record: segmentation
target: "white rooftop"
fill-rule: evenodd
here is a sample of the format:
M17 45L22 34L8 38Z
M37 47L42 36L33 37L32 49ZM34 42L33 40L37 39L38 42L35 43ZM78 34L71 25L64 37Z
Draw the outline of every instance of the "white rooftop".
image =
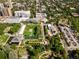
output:
M15 11L15 16L19 17L23 18L21 17L29 18L30 16L30 11L26 11L23 10L19 11Z

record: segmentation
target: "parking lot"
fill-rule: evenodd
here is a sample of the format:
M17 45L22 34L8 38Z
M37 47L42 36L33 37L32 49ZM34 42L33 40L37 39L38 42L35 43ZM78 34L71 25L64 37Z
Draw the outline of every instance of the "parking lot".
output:
M64 35L64 39L66 43L67 47L65 47L69 50L73 50L79 48L79 42L78 44L77 39L78 38L74 37L74 34L70 28L65 26L59 26L59 27L61 31L61 33L62 31Z

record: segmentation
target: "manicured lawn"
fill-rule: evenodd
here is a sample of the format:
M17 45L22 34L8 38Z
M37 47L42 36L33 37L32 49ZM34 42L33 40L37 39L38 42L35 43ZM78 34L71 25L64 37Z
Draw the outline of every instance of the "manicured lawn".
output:
M0 35L0 43L5 43L9 36L7 35Z
M25 29L24 34L25 39L31 39L34 38L32 39L38 38L41 32L40 29L41 29L39 24L27 24Z

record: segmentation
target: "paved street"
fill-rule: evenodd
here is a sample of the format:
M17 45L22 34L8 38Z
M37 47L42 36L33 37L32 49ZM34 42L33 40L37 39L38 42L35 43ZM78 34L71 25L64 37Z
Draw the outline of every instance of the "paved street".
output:
M43 39L45 39L44 30L44 25L42 21L41 23L41 30L43 37Z
M21 25L21 27L19 31L18 30L18 34L23 34L23 33L25 29L26 25L25 26L22 22Z

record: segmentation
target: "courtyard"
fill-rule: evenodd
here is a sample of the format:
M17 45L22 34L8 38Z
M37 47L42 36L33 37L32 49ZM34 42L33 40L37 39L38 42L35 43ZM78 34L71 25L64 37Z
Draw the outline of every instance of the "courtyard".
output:
M38 39L41 35L41 29L40 24L36 24L30 23L28 24L26 24L26 29L25 27L24 35L25 39Z

